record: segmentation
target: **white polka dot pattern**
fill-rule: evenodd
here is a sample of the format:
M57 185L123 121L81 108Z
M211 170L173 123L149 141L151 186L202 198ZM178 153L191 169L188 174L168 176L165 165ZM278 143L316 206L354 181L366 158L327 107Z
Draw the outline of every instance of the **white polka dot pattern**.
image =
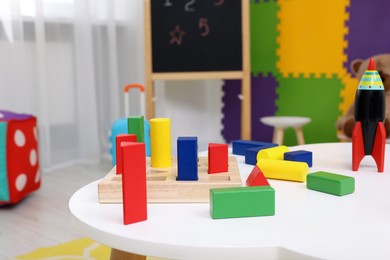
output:
M24 146L26 142L26 138L24 134L21 130L16 130L14 136L14 141L17 146L22 147Z
M3 118L4 116L1 112L0 114L0 118Z
M35 149L32 149L30 152L29 158L30 164L31 166L35 166L37 162L37 153Z
M16 178L16 182L15 185L16 189L20 192L24 189L27 183L27 178L26 174L22 173Z

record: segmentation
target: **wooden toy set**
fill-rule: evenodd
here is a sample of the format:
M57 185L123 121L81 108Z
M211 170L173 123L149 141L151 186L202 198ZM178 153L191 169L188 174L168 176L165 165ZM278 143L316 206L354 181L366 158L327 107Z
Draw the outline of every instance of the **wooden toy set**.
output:
M171 157L170 124L170 120L166 118L155 118L150 121L151 131L151 157L146 157L145 163L146 169L147 203L174 203L197 202L209 202L209 190L213 188L238 187L242 186L241 179L236 158L233 156L228 156L228 144L209 144L209 157L198 157L197 142L197 137L179 137L177 141L177 159ZM116 158L117 164L101 181L98 186L100 203L123 203L123 192L122 188L123 180L123 174L126 166L130 168L130 172L138 165L128 162L129 158L122 152L124 143L125 144L137 141L137 134L123 134L117 136L116 151L117 156Z
M213 219L264 216L273 216L275 212L275 191L270 185L267 178L297 182L307 182L307 189L339 196L343 196L354 192L355 186L355 178L326 172L317 172L309 174L309 169L312 165L312 153L308 151L290 151L287 147L269 143L239 140L233 141L232 146L233 154L245 156L245 163L255 165L246 181L246 187L243 187L236 158L228 155L228 144L209 144L208 151L208 157L198 157L198 142L197 137L178 137L177 142L177 160L171 156L170 119L166 118L154 118L150 122L151 157L145 157L145 144L141 141L137 135L142 135L143 131L133 134L121 134L116 137L116 165L98 185L100 203L123 203L124 219L124 225L147 220L147 203L177 203L210 202L210 214ZM143 124L142 119L132 123Z
M39 171L38 148L38 141L36 121L36 117L26 114L20 114L7 111L0 111L0 204L15 204L23 198L40 187L41 180Z

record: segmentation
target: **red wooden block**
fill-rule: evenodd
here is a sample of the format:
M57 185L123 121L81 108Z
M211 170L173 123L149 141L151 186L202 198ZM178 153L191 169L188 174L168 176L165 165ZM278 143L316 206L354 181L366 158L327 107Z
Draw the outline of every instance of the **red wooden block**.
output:
M257 166L255 166L248 177L246 181L246 185L249 186L270 186L267 180L261 171Z
M116 136L116 174L121 174L123 173L122 162L123 158L122 154L121 145L122 142L137 142L137 136L134 134L120 134Z
M123 201L123 205L124 223L125 225L139 222L147 219L147 197L146 174L146 168L145 145L144 143L124 142L121 145L122 152L124 160L123 161L122 187Z
M214 173L227 172L228 170L228 145L226 144L220 144L210 143L208 146L208 173L210 174Z

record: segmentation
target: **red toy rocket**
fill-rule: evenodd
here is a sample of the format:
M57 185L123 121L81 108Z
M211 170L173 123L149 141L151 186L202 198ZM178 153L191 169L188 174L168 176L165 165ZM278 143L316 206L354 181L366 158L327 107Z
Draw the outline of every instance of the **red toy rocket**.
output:
M365 72L360 81L359 86L356 92L355 103L355 123L352 136L352 170L357 172L361 161L366 155L371 155L375 161L379 172L384 172L384 160L386 137L386 132L383 124L385 116L385 96L383 83L377 70L373 59L371 57L368 68Z

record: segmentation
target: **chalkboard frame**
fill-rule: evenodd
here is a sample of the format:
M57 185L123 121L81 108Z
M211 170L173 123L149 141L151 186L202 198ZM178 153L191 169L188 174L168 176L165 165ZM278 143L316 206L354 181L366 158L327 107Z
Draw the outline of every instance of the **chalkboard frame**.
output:
M144 10L145 42L145 79L146 117L150 119L155 117L154 92L154 81L159 80L194 80L217 79L242 79L241 104L241 139L251 140L251 98L250 65L250 56L249 52L250 48L249 29L249 0L240 0L241 4L242 48L242 69L237 71L207 71L185 72L153 72L152 33L151 10L151 0L144 0Z

